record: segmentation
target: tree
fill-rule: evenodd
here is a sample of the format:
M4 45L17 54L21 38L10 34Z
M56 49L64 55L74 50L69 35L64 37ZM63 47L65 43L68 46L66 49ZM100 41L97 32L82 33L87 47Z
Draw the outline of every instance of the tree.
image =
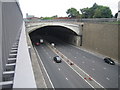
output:
M80 9L82 14L82 18L90 18L91 15L89 14L91 13L89 8L88 7L86 8Z
M97 18L109 18L113 17L112 14L112 13L109 7L101 6L99 6L95 11L94 16L92 17Z
M57 18L59 16L55 15L53 16L51 17L53 18Z
M86 8L80 9L81 13L82 13L82 17L85 18L109 18L113 17L112 13L109 7L99 5L98 6L95 2L91 8L86 7L88 8Z
M85 18L93 18L94 12L95 14L95 9L99 8L98 7L98 6L95 2L91 8L86 7L88 8L86 8L80 9L81 13L82 13L82 17Z
M75 18L79 18L80 16L79 10L78 12L75 8L71 8L66 11L66 12L68 15L68 17Z

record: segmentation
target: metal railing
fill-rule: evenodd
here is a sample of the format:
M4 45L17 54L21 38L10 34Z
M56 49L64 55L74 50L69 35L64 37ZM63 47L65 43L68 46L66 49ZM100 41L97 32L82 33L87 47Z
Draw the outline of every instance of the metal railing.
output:
M117 21L117 18L83 18L79 19L56 19L46 20L36 19L38 20L34 20L30 19L32 20L26 19L25 20L26 23L30 23L43 22L94 22L92 23L97 22L113 22Z

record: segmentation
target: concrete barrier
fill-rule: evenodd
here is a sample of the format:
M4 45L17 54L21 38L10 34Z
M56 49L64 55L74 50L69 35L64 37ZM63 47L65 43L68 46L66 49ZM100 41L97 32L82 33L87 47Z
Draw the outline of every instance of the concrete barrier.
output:
M3 70L1 69L3 69L2 64L2 38L1 40L2 36L2 3L0 1L0 82L2 82L2 74ZM0 86L0 90L2 87L3 86Z
M13 88L36 88L36 84L33 71L32 65L29 52L28 50L27 39L25 29L24 22L22 27L23 27L21 34L18 48L18 52L16 64L15 73L14 79Z
M85 23L83 29L83 47L89 50L97 52L106 56L108 56L114 59L118 60L118 26L120 26L120 25L116 24L97 24L89 23Z
M12 83L7 83L3 81L3 75L2 75L3 73L6 69L6 64L7 64L10 52L11 49L13 44L18 40L21 29L22 28L20 28L23 22L23 18L18 2L15 0L0 0L0 83L1 83L0 87L1 89L1 85L6 84L10 84Z

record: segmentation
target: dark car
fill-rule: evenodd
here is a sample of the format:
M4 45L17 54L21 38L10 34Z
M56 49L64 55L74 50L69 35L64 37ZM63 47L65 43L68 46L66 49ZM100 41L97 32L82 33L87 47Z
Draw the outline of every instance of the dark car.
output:
M104 57L104 61L109 64L114 65L115 65L115 62L110 58L106 57L105 59Z
M61 63L62 61L62 59L58 56L56 56L52 59L57 63Z

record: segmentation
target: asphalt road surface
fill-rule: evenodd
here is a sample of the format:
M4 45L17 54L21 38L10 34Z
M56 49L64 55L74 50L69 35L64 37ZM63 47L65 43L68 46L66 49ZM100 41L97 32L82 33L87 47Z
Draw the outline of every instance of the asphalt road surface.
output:
M36 46L36 48L38 52L38 54L39 54L44 65L51 80L54 87L55 88L91 88L91 86L87 83L77 74L64 62L62 60L62 63L56 63L53 61L53 57L57 55L51 51L45 44L41 44L40 46Z
M118 74L118 67L117 63L116 65L111 65L104 62L103 58L101 58L97 56L84 51L69 44L63 42L57 39L53 38L48 37L50 38L45 38L49 43L54 42L55 44L55 48L56 48L62 53L66 56L76 64L87 73L93 78L100 84L105 88L118 88L118 78L120 78L120 76ZM63 64L59 64L60 66ZM46 51L49 52L51 51ZM67 69L70 67L66 68Z

